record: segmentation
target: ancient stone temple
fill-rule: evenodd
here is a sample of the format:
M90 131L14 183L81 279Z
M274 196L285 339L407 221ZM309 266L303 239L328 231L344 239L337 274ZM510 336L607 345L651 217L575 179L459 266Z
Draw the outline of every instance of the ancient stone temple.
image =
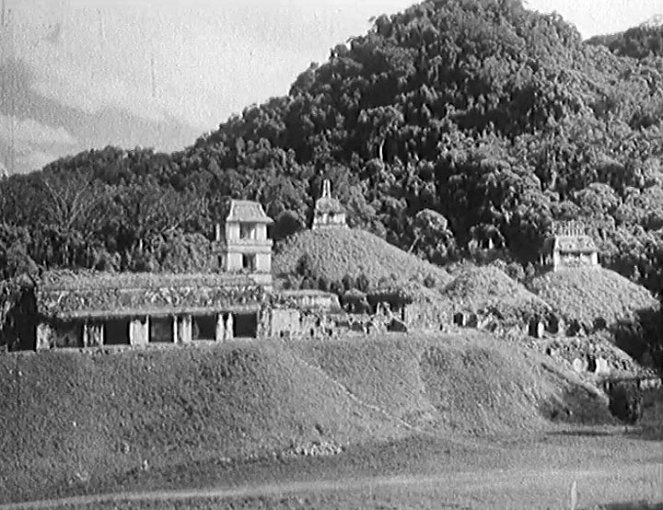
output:
M196 340L224 341L237 337L260 337L261 331L261 309L265 299L265 290L246 275L204 274L96 273L48 272L42 276L35 290L36 305L38 313L36 328L36 349L41 350L62 347L91 347L114 344L138 346L156 343L186 344Z
M222 241L222 268L225 272L247 274L255 281L267 287L271 286L272 280L271 270L272 240L267 237L267 226L274 222L264 211L261 205L257 202L238 200L232 200L230 210L225 222L225 237Z
M333 198L331 194L331 185L329 179L323 180L322 196L316 202L314 212L312 227L313 230L326 227L346 227L346 213L344 208L341 204L338 199Z
M541 253L542 264L552 267L553 271L566 268L589 267L598 266L598 249L592 238L586 232L585 226L581 222L571 221L555 224L554 234L545 240Z

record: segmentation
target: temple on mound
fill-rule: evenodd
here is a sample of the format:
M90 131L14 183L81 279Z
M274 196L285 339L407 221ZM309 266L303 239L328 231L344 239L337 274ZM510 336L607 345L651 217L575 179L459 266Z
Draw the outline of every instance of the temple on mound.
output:
M555 224L554 234L545 240L541 253L541 262L545 265L551 267L553 271L567 268L590 267L599 266L598 249L592 237L587 234L585 226L581 222L572 221Z
M312 230L329 227L346 227L346 214L345 209L341 204L339 200L332 197L330 180L326 179L323 181L322 196L316 202L315 206L312 226Z
M34 293L35 310L30 312L20 342L23 346L33 346L38 351L64 347L79 348L113 345L145 346L152 344L187 344L197 340L220 342L238 337L259 338L274 336L323 335L329 330L328 321L322 320L319 315L340 310L337 295L320 291L299 291L273 292L271 270L273 241L268 237L267 226L273 222L258 202L233 200L225 224L223 237L221 226L217 226L214 247L216 272L198 273L108 273L93 271L46 271L36 282Z

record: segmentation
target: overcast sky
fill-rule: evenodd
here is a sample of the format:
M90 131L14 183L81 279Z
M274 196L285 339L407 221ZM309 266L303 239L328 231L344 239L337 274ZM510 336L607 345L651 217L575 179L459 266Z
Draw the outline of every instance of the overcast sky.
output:
M241 111L245 106L287 93L291 83L312 61L324 62L332 46L369 29L369 17L402 10L413 2L406 0L129 0L6 0L0 36L0 63L12 60L3 70L0 112L0 164L33 168L56 156L107 143L133 146L137 144L172 150L192 143L196 135L214 129L232 113ZM584 37L623 30L663 12L663 0L528 0L529 8L547 11L555 10L576 26ZM15 148L11 157L6 156L9 144ZM13 87L18 99L7 92Z

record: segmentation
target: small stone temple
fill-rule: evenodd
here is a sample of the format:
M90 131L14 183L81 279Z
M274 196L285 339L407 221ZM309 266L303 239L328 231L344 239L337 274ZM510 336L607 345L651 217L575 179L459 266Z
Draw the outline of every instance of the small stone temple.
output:
M545 240L541 253L542 263L555 271L566 268L588 267L599 266L598 249L591 236L587 235L585 226L581 222L572 221L555 224L554 234Z
M331 182L326 178L323 182L322 193L321 197L317 200L315 206L312 226L312 230L328 227L346 227L346 213L344 208L338 199L333 198L331 192Z
M263 287L244 275L206 274L99 273L95 272L79 273L52 271L43 275L35 291L36 303L39 315L36 330L36 349L41 350L62 347L89 347L113 344L138 346L153 343L176 343L183 344L198 340L224 341L237 337L258 337L261 332L260 314L265 292Z
M218 239L219 235L217 232L217 241L219 242L222 260L221 267L225 272L247 274L256 282L268 287L272 285L271 264L271 258L273 241L268 238L267 226L274 222L265 212L260 203L251 201L237 200L232 200L229 214L225 222L225 235L223 239Z

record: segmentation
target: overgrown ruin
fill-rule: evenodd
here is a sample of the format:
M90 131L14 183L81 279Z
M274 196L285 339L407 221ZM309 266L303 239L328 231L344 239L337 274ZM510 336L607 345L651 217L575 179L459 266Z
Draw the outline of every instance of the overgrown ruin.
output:
M562 269L582 267L594 267L599 265L598 254L598 249L592 237L587 234L585 226L580 222L574 221L556 223L553 234L545 240L541 253L541 262L555 271Z
M346 227L346 214L345 209L338 199L334 198L331 193L331 182L326 178L323 182L322 193L321 197L316 201L313 218L312 229L331 227Z

